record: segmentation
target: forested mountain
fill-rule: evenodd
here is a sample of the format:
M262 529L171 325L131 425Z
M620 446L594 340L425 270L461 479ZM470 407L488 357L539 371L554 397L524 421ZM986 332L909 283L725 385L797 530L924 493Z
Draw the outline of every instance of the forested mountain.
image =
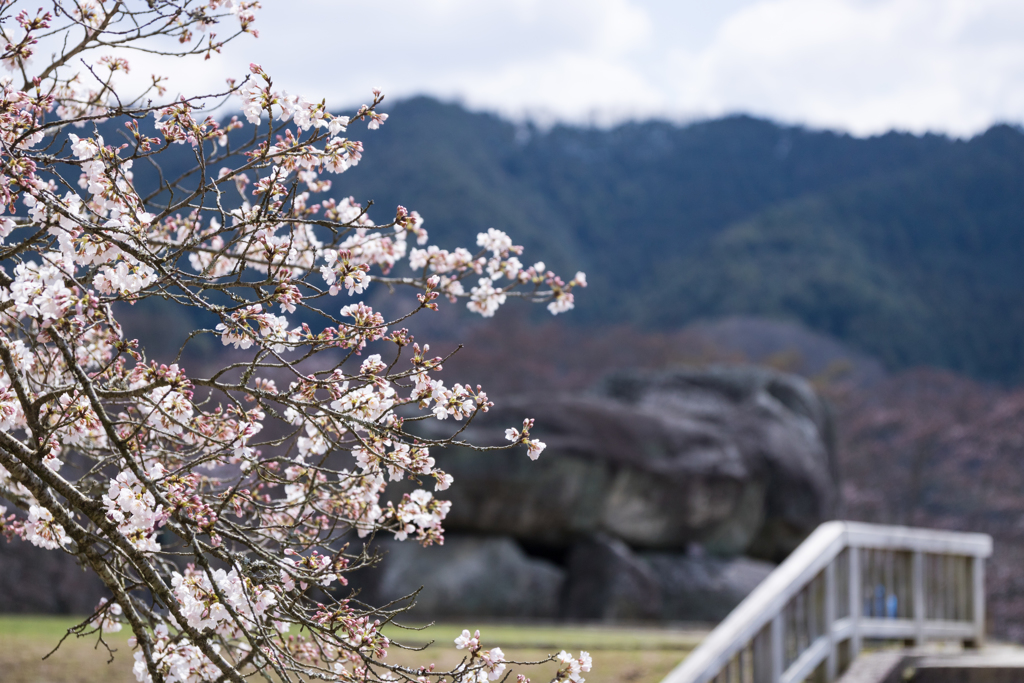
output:
M866 139L739 116L681 126L664 122L629 123L609 130L560 126L542 130L422 97L393 104L387 124L379 130L352 133L367 145L363 162L335 180L333 193L376 202L370 216L387 221L398 203L421 212L434 241L444 246L462 245L487 226L503 229L528 248L528 260L542 259L560 272L587 271L591 287L579 297L572 323L598 326L623 323L649 329L669 329L695 319L730 314L750 314L795 319L883 359L892 368L931 363L1007 384L1024 378L1024 132L1000 125L970 140L893 133Z

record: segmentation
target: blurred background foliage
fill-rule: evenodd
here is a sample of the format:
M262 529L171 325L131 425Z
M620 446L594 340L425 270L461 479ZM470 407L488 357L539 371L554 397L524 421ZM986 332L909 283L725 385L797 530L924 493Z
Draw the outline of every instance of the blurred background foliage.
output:
M731 315L752 315L795 321L881 359L889 370L929 364L1009 386L1024 379L1024 183L1024 132L1001 125L969 140L895 133L865 139L741 116L680 125L657 121L631 123L608 129L518 124L425 97L394 103L388 123L378 131L350 132L367 146L363 162L336 180L331 194L375 201L370 216L384 223L400 203L423 214L432 242L448 248L472 242L478 231L495 226L526 246L526 261L543 260L557 272L587 271L591 283L567 323L595 329L623 325L654 332L676 329L695 320ZM194 162L191 150L178 146L171 167ZM136 174L144 187L147 169L139 168Z

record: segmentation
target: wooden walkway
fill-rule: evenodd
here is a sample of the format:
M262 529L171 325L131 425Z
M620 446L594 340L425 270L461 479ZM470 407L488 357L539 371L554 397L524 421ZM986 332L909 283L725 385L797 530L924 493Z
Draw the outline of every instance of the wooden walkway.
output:
M930 652L926 649L890 650L866 653L855 661L837 683L1016 683L1024 680L1024 650L1018 647L992 646L977 650L958 652Z
M662 683L796 683L810 679L832 683L859 657L865 639L896 641L920 647L931 641L960 641L971 647L981 647L984 641L985 608L984 589L984 560L992 554L992 538L986 535L845 522L829 522L820 526L695 649Z

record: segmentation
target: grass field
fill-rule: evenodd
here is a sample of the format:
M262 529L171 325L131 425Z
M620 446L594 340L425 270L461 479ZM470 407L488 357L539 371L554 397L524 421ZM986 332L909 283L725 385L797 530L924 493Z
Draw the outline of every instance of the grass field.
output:
M434 662L440 668L450 668L459 662L463 653L454 649L453 641L463 627L480 629L484 647L501 646L509 660L536 661L563 648L577 654L580 649L591 651L595 670L586 676L588 683L656 683L684 657L707 633L702 627L669 629L474 623L468 621L463 624L437 624L423 630L409 631L392 627L387 634L397 642L410 647L421 647L435 641L424 653L392 647L387 661L410 665ZM133 683L131 650L127 647L127 632L107 636L108 643L117 650L111 663L105 648L93 639L69 639L47 660L42 659L58 642L68 627L76 623L72 617L51 617L0 615L0 681L6 683ZM555 671L551 664L520 671L537 683L547 683Z

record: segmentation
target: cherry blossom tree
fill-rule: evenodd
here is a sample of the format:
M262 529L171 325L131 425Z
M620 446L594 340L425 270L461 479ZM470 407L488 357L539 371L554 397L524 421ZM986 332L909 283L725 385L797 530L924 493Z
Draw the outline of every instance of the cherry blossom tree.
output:
M9 74L0 79L0 423L0 529L8 539L71 555L101 578L110 594L72 633L97 637L129 625L138 681L242 681L256 673L278 680L488 681L510 675L501 648L486 649L467 630L454 644L468 654L453 671L404 667L387 661L392 624L409 603L369 606L346 588L348 574L375 561L365 542L382 533L428 545L442 542L449 503L439 498L453 478L436 467L430 450L458 443L467 424L492 405L483 388L439 379L443 362L403 326L406 319L464 299L472 312L489 317L511 297L545 303L553 314L569 310L582 273L565 282L540 263L526 267L510 237L492 228L480 233L473 249L430 245L422 217L400 205L386 224L375 224L357 200L328 198L332 177L359 163L364 145L346 134L359 125L371 131L385 123L381 93L347 116L329 112L324 104L276 90L271 76L256 64L216 95L168 97L160 75L134 94L119 84L136 52L167 59L208 57L234 38L255 35L256 1L237 0L60 0L39 10L0 0L1 59ZM116 316L155 297L218 322L191 332L176 358L153 358ZM192 374L178 361L205 335L225 349L215 371ZM365 302L369 289L409 289L411 310L391 321ZM535 459L545 446L530 436L530 420L507 430L508 445ZM581 682L591 658L561 653L556 678ZM161 155L187 148L195 165L185 173L164 174ZM415 428L423 420L445 420L451 427L445 438L428 438ZM143 193L132 176L142 167L158 182ZM412 492L389 497L388 484L411 480ZM213 118L227 107L241 116Z

